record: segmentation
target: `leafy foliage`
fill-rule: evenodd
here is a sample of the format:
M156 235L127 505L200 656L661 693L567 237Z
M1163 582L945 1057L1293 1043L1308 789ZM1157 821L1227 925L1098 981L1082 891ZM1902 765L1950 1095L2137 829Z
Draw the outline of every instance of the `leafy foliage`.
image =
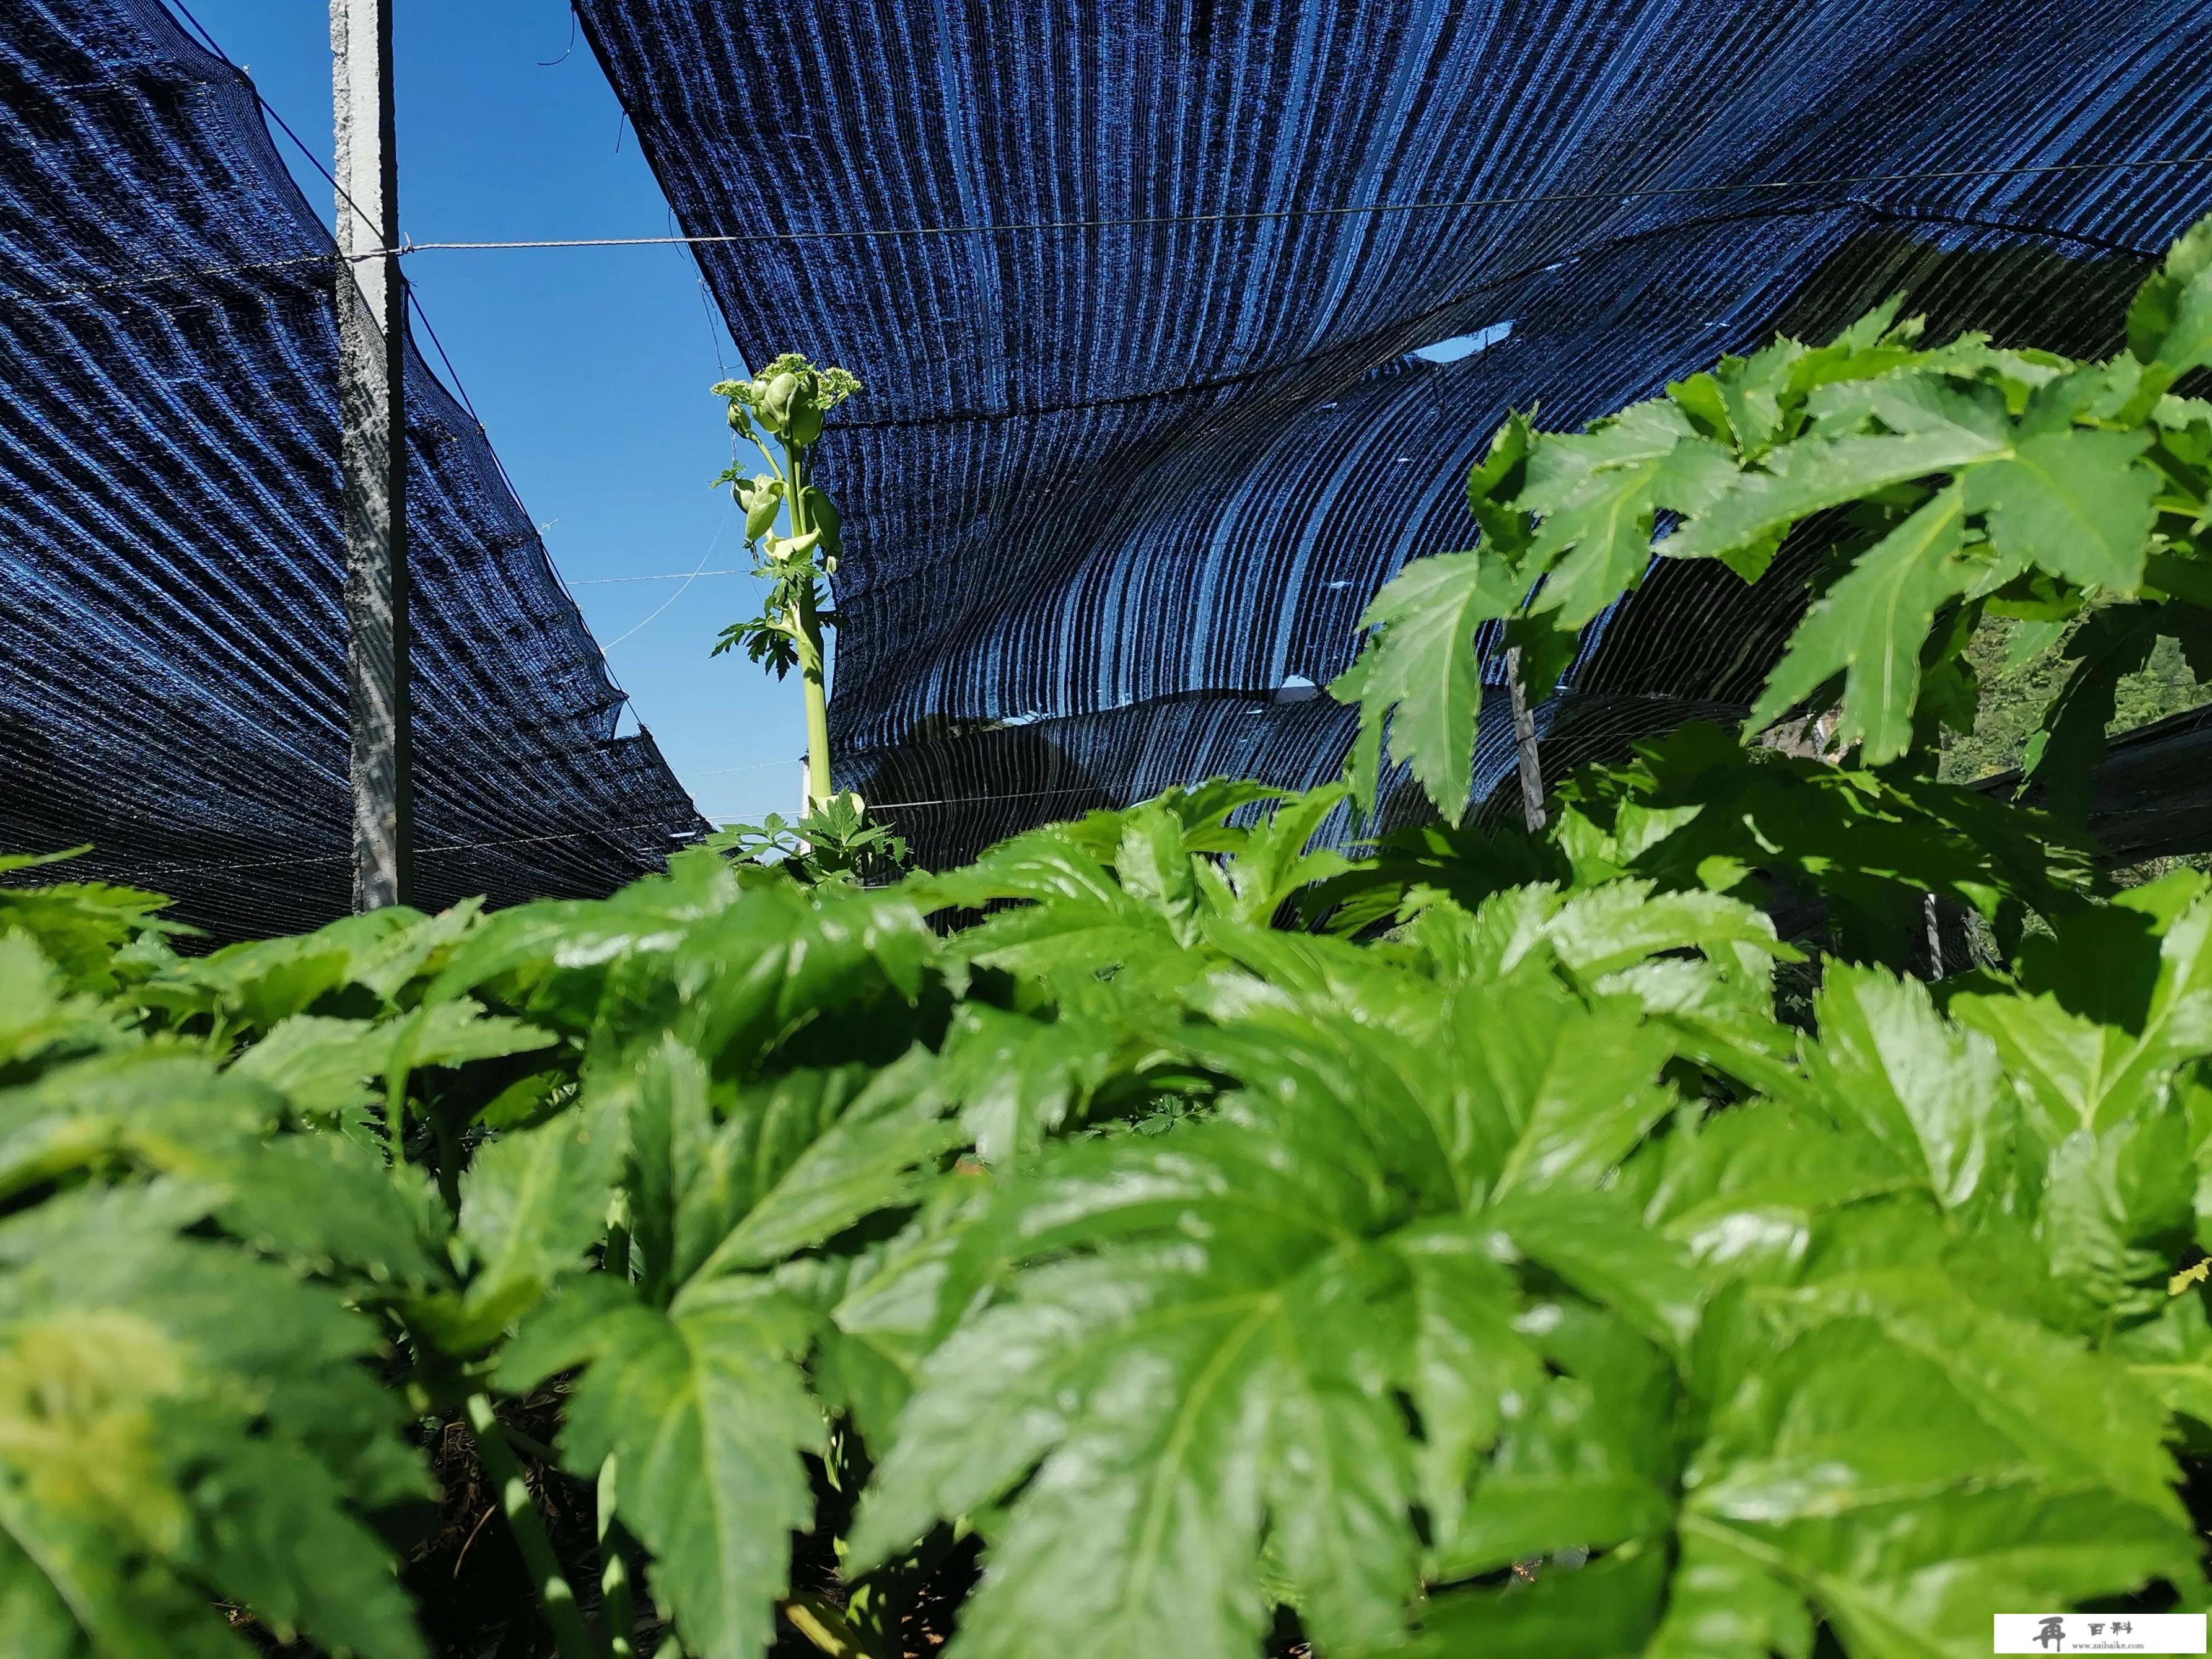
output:
M908 843L886 823L871 819L862 799L848 790L811 808L794 823L787 823L779 814L769 814L760 824L732 823L700 842L701 847L754 863L780 865L798 878L810 883L835 879L878 880L895 878L908 863Z
M2203 541L2212 479L2212 405L2172 392L2177 380L2212 361L2200 321L2212 308L2205 226L2180 241L2130 312L2129 351L2102 363L1994 348L1974 334L1935 347L1886 306L1821 347L1783 338L1571 434L1540 433L1517 414L1499 431L1468 489L1484 537L1480 550L1417 561L1377 595L1364 619L1374 637L1334 693L1362 707L1363 755L1378 757L1383 737L1449 820L1464 811L1480 702L1472 642L1508 620L1540 693L1571 658L1575 633L1639 582L1651 558L1717 558L1756 581L1787 536L1820 537L1832 546L1830 574L1749 714L1753 731L1804 707L1838 707L1837 740L1875 768L1911 757L1927 772L1942 725L1971 732L1975 707L1966 643L1984 615L2054 625L2087 616L2068 653L2076 664L2028 744L2029 769L2063 811L2080 812L2121 678L2141 668L2158 638L2179 641L2195 670L2212 661L2212 556Z
M967 867L864 886L822 851L772 866L697 848L607 900L350 917L309 935L181 956L152 896L88 883L0 887L0 1644L29 1656L238 1655L253 1635L379 1658L428 1652L410 1607L432 1454L465 1436L485 1488L467 1537L500 1510L533 1595L495 1620L505 1654L753 1659L782 1639L890 1659L945 1633L955 1658L1514 1654L1696 1659L1978 1654L1996 1607L2203 1605L2202 1472L2212 1448L2212 883L2187 872L2115 895L2058 822L1932 778L1918 709L1973 605L2185 608L2198 410L2166 385L2203 356L2205 253L2192 240L2138 303L2130 359L2083 368L1970 342L1929 350L1882 316L1827 348L1778 345L1571 439L1509 424L1471 491L1490 546L1401 579L1354 679L1448 806L1463 804L1480 621L1505 622L1532 661L1635 577L1656 526L1750 574L1806 514L1850 509L1839 571L1777 682L1838 690L1858 757L1836 766L1692 729L1567 782L1541 835L1443 822L1368 848L1347 838L1355 792L1213 781L1012 839ZM1936 909L1978 913L1990 947L1940 964L1923 950ZM561 1531L555 1492L589 1495L590 1538Z

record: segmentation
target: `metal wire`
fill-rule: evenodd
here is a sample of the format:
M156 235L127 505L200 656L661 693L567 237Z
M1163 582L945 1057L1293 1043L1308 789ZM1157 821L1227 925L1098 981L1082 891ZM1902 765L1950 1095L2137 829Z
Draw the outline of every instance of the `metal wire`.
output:
M1935 182L2212 166L2212 155L1978 168L1961 168L1639 189L1583 191L1434 201L1290 208L1193 215L921 227L870 227L843 230L764 232L717 234L498 240L416 241L404 238L400 246L212 266L186 267L54 291L36 303L49 304L125 288L201 276L236 275L349 258L356 262L434 252L556 250L637 246L775 245L862 240L1057 234L1069 232L1412 213L1450 212L1612 200L1624 204L1644 200L1764 193L1911 182Z

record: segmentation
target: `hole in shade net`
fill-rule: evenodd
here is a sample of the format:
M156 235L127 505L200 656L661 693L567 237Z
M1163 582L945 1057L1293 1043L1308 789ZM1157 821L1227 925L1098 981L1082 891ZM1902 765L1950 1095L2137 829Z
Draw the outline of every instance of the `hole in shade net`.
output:
M1298 703L1312 700L1319 696L1319 689L1314 681L1301 675L1292 674L1286 677L1273 691L1273 701L1279 704Z
M1451 337L1415 349L1408 355L1429 362L1450 363L1482 351L1510 337L1514 324L1509 318L1468 334Z

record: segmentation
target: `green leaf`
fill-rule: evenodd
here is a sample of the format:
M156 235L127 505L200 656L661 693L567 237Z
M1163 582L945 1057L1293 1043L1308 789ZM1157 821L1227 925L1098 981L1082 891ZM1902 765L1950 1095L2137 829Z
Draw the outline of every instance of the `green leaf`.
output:
M891 1444L895 1422L921 1377L922 1364L947 1322L944 1292L954 1282L953 1262L966 1240L958 1210L933 1216L926 1211L893 1239L857 1261L830 1313L831 1324L819 1334L813 1365L817 1389L830 1409L848 1411L869 1444L880 1449ZM946 1185L971 1188L975 1183L964 1178Z
M919 995L924 968L936 944L910 897L897 889L871 890L832 884L804 889L787 883L750 890L727 908L695 924L675 948L670 965L671 988L687 1012L681 1026L689 1041L718 1073L732 1076L752 1067L769 1051L834 1011L886 996L909 1001Z
M1814 1641L1814 1620L1802 1596L1723 1532L1692 1525L1682 1534L1663 1620L1648 1647L1650 1659L1767 1659L1771 1654L1805 1659Z
M401 1047L395 1051L394 1060L403 1060L412 1067L459 1066L477 1060L534 1051L549 1046L556 1041L551 1034L516 1018L487 1014L481 1006L465 998L428 1006L417 1019L397 1024Z
M2184 1571L2194 1551L2155 1438L2156 1407L2111 1360L2082 1352L2034 1325L1990 1310L1929 1273L1908 1272L1840 1278L1776 1298L1783 1347L1746 1367L1688 1473L1684 1537L1724 1546L1821 1607L1850 1652L1891 1656L1985 1652L1990 1607L2060 1605L2124 1591L2152 1577Z
M1421 1422L1423 1438L1415 1459L1418 1479L1437 1546L1447 1550L1457 1542L1477 1460L1496 1443L1509 1401L1534 1399L1543 1377L1542 1359L1513 1326L1517 1311L1513 1279L1475 1230L1454 1223L1416 1224L1391 1241L1411 1278L1413 1305L1412 1370L1408 1392Z
M0 886L0 936L14 931L26 935L58 969L69 989L106 994L118 989L118 955L134 938L158 943L162 935L193 932L179 924L159 921L155 915L171 902L163 895L98 882L52 884L42 886ZM46 855L0 854L0 872L40 866L70 860L89 848Z
M1905 753L1912 741L1912 715L1921 678L1920 653L1939 605L1965 589L1969 575L1959 558L1962 548L1963 498L1955 487L1937 495L1859 557L1801 622L1746 722L1748 729L1760 729L1785 714L1838 672L1844 674L1844 694L1836 739L1861 744L1864 764L1878 765ZM1918 443L1918 440L1871 439L1849 441Z
M2159 483L2156 472L2137 463L2149 444L2146 433L2067 429L2021 439L2010 454L1973 468L1963 476L1966 509L1983 514L1990 540L2000 555L2077 583L2126 592L2142 582Z
M1641 1652L1658 1618L1666 1584L1665 1556L1655 1547L1632 1545L1571 1572L1540 1567L1534 1583L1514 1583L1501 1589L1460 1589L1437 1596L1421 1613L1421 1632L1411 1643L1380 1650L1404 1659L1458 1659L1478 1653L1484 1659L1613 1659ZM1700 1649L1698 1659L1736 1659L1723 1648ZM1738 1651L1743 1659L1767 1659L1764 1648Z
M1176 817L1157 805L1140 808L1127 817L1114 864L1124 891L1158 910L1178 943L1186 945L1196 942L1200 902L1191 856Z
M230 1068L234 1075L254 1079L285 1094L297 1111L312 1121L336 1122L359 1116L374 1103L366 1080L381 1075L391 1057L394 1032L390 1025L320 1015L298 1014L280 1020L265 1036L244 1050Z
M61 973L28 936L20 932L0 933L0 1075L8 1075L33 1061L46 1063L125 1045L136 1036L117 1011L91 997L68 994Z
M2191 605L2123 604L2094 610L2067 644L2065 657L2077 665L2042 715L2041 729L2030 741L2024 757L2027 778L2045 791L2053 811L2076 820L2087 811L2096 769L2106 754L2107 730L2114 720L2120 681L2143 668L2160 635L2181 638L2187 652L2203 648L2212 617Z
M2012 1145L2014 1121L2004 1095L1997 1052L1984 1036L1954 1027L1935 1012L1924 987L1876 969L1831 965L1814 1006L1822 1041L1809 1057L1811 1073L1823 1101L1840 1122L1862 1128L1884 1146L1950 1211L1989 1200L2000 1190Z
M488 1015L477 1002L465 998L425 1006L411 1016L378 1023L299 1013L280 1021L264 1038L245 1049L231 1067L235 1073L258 1079L283 1092L304 1115L331 1123L358 1115L375 1102L367 1081L386 1077L398 1065L416 1069L455 1066L546 1048L555 1041L551 1034L511 1018Z
M918 1051L858 1085L849 1075L798 1073L741 1096L683 1201L685 1206L703 1205L733 1220L697 1271L697 1279L771 1263L823 1242L865 1217L907 1200L918 1185L918 1174L959 1140L958 1131L943 1121L939 1098L927 1085L927 1058Z
M966 1608L962 1638L970 1654L1246 1655L1257 1644L1264 1611L1255 1583L1261 1515L1271 1501L1314 1517L1280 1539L1289 1576L1321 1597L1310 1611L1322 1640L1375 1638L1395 1628L1414 1579L1413 1539L1403 1513L1412 1486L1401 1421L1376 1379L1361 1377L1376 1339L1372 1257L1331 1251L1275 1279L1245 1270L1213 1295L1175 1296L1157 1279L1073 1272L1053 1277L1050 1304L1010 1307L975 1324L933 1357L852 1540L857 1561L879 1560L920 1532L933 1514L967 1508L996 1494L1048 1450L1044 1473L1014 1504L993 1549L994 1575Z
M564 1331L558 1345L538 1348L531 1369L583 1358L588 1365L571 1397L558 1447L566 1468L592 1476L609 1456L620 1461L618 1515L653 1553L650 1583L655 1598L672 1612L687 1651L702 1659L754 1659L767 1653L775 1635L773 1605L789 1584L789 1534L811 1522L813 1495L800 1454L825 1449L825 1425L796 1364L808 1346L812 1320L759 1279L737 1278L688 1286L665 1314L599 1292L583 1310L590 1322ZM564 1314L565 1295L547 1304L549 1314ZM502 1383L521 1381L527 1372L503 1372ZM516 1346L538 1346L526 1329Z
M1657 546L1660 553L1676 558L1716 556L1771 536L1812 513L1841 505L1899 485L1990 459L2006 449L2005 439L1956 426L1948 432L1886 435L1811 436L1773 452L1764 471L1744 473L1741 483Z
M1665 1030L1643 1022L1638 1011L1621 1004L1591 1011L1565 994L1522 994L1507 1000L1492 994L1463 997L1460 1023L1464 1115L1453 1137L1455 1152L1469 1181L1500 1197L1522 1189L1596 1185L1674 1103L1656 1080L1674 1047Z
M933 1085L956 1106L962 1127L985 1162L995 1164L1035 1152L1048 1134L1081 1116L1096 1091L1129 1062L1123 1050L1133 1039L1116 1023L1064 1013L1048 1021L969 1002L959 1009L947 1034Z
M287 1135L253 1150L240 1160L217 1213L224 1228L248 1245L315 1272L343 1268L376 1284L424 1290L446 1279L435 1248L442 1241L444 1211L417 1171L402 1182L374 1149L334 1134Z
M2099 1131L2132 1112L2164 1106L2167 1086L2178 1065L2212 1047L2212 1002L2200 992L2188 998L2179 1019L2161 1018L2140 1036L2074 1015L2051 996L1965 995L1953 1000L1952 1017L1993 1041L2006 1076L2029 1104L2042 1141L2050 1146L2079 1130Z
M1705 1287L1689 1265L1686 1252L1640 1225L1632 1210L1613 1194L1524 1194L1494 1205L1478 1218L1496 1255L1536 1262L1670 1354L1684 1353L1698 1327Z
M220 1182L233 1175L242 1155L275 1121L282 1106L275 1096L250 1083L218 1075L197 1057L142 1048L57 1068L31 1085L0 1091L0 1195L13 1195L76 1171L131 1166Z
M1456 824L1467 807L1481 687L1473 636L1480 623L1512 616L1520 607L1525 584L1504 562L1480 553L1443 555L1413 561L1379 592L1362 618L1363 625L1380 631L1365 647L1356 680L1337 683L1346 693L1356 693L1365 722L1389 720L1391 756L1407 764L1440 814Z
M2165 368L2175 375L2212 361L2212 219L2200 221L2172 246L2160 270L2145 282L2128 314L2127 328L2130 349L2137 361Z
M326 1647L373 1659L426 1655L410 1605L376 1534L343 1510L338 1483L313 1459L300 1457L296 1449L267 1439L240 1436L220 1441L208 1471L193 1484L191 1498L201 1515L201 1541L193 1553L208 1580L255 1612L282 1638L302 1631Z
M994 1575L964 1616L963 1640L973 1653L1245 1654L1256 1643L1263 1614L1255 1579L1262 1514L1306 1510L1310 1520L1283 1525L1274 1543L1319 1640L1352 1642L1395 1630L1413 1578L1412 1451L1386 1380L1406 1367L1412 1310L1404 1266L1355 1239L1377 1219L1357 1175L1331 1156L1272 1156L1259 1137L1225 1127L1146 1143L1063 1147L1011 1217L1022 1256L1121 1239L1103 1255L1070 1257L1025 1273L1018 1297L971 1322L930 1358L852 1539L856 1560L879 1560L921 1532L933 1515L962 1513L1002 1492L1043 1456L1045 1469L1015 1503L993 1549Z
M1231 914L1239 921L1265 927L1282 906L1304 888L1337 876L1351 866L1342 855L1327 848L1308 852L1309 843L1349 793L1345 784L1338 783L1322 787L1279 804L1270 817L1253 830L1246 843L1230 861L1226 874L1237 900Z
M1717 449L1695 438L1688 422L1674 404L1662 399L1638 404L1578 436L1542 435L1528 455L1526 485L1514 507L1544 515L1528 556L1528 574L1546 573L1534 609L1557 612L1563 625L1575 628L1590 620L1639 578L1650 558L1654 508L1678 447L1710 453L1723 471L1732 471Z
M67 1631L77 1624L100 1653L237 1653L204 1613L212 1600L247 1602L271 1625L377 1659L407 1659L423 1652L383 1548L356 1514L424 1493L419 1463L397 1437L406 1407L356 1364L375 1350L374 1329L325 1291L222 1243L173 1237L208 1200L161 1182L145 1189L78 1189L0 1222L0 1626L37 1651L87 1652Z
M605 1233L611 1194L622 1166L625 1139L620 1114L604 1098L587 1102L534 1127L501 1133L483 1145L460 1182L461 1206L456 1236L476 1263L463 1315L446 1332L444 1340L463 1349L488 1339L533 1304L561 1273L574 1265Z

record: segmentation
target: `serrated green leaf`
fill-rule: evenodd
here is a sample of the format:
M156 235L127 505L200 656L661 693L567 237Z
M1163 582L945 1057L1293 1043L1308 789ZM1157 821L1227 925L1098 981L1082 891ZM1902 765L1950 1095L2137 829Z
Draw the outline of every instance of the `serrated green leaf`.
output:
M789 883L747 891L736 902L697 923L675 948L669 965L672 990L685 1011L682 1027L688 1040L722 1074L736 1074L751 1066L769 1050L835 1010L886 994L909 1000L919 994L923 967L936 945L912 898L898 889L872 890L829 884L806 890Z
M536 1302L562 1272L571 1267L604 1235L611 1194L622 1167L626 1139L619 1111L605 1101L589 1101L537 1127L503 1133L482 1146L462 1178L457 1237L475 1261L476 1273L468 1287L466 1314L447 1338L465 1347L493 1335Z
M417 1018L396 1024L401 1047L395 1054L413 1067L459 1066L476 1060L539 1050L554 1043L552 1034L512 1018L487 1014L481 1006L465 998L428 1006Z
M1674 1050L1668 1034L1625 1006L1589 1010L1568 995L1531 993L1506 1000L1491 996L1464 996L1460 1020L1464 1116L1453 1139L1454 1151L1470 1182L1499 1198L1520 1190L1595 1186L1673 1104L1657 1076Z
M1773 452L1764 471L1744 473L1741 483L1704 513L1659 544L1658 552L1677 558L1714 556L1771 535L1808 514L1907 483L1981 461L2002 453L2006 441L1959 427L1948 434L1807 438Z
M1668 1589L1665 1558L1656 1548L1631 1545L1571 1572L1539 1565L1533 1583L1511 1582L1503 1589L1461 1589L1437 1596L1422 1612L1419 1634L1408 1644L1376 1650L1408 1659L1458 1659L1479 1653L1485 1659L1615 1659L1644 1652ZM1723 1659L1726 1650L1702 1650L1698 1659ZM1766 1649L1741 1653L1741 1659L1766 1659Z
M1839 672L1844 676L1844 695L1836 741L1860 744L1864 763L1877 766L1904 753L1912 740L1911 717L1919 690L1921 649L1939 605L1965 589L1969 574L1960 562L1964 509L1959 489L1941 492L1861 556L1799 624L1746 722L1754 731L1772 723ZM1869 443L1915 442L1918 440L1851 440Z
M728 1279L690 1287L665 1315L636 1304L605 1312L586 1370L571 1398L558 1447L568 1468L592 1475L609 1456L620 1460L618 1514L654 1557L648 1578L655 1597L672 1613L687 1651L704 1659L751 1659L767 1653L774 1635L773 1604L789 1583L789 1534L806 1527L814 1509L802 1453L823 1450L826 1428L795 1364L808 1344L811 1320L757 1279Z
M384 1158L358 1143L333 1134L284 1136L242 1155L227 1182L227 1194L217 1212L224 1229L252 1248L284 1258L312 1271L347 1270L374 1283L422 1291L446 1276L432 1250L443 1237L445 1212L416 1171L398 1180Z
M1455 824L1466 811L1482 684L1472 641L1479 624L1511 616L1520 608L1525 584L1501 560L1470 552L1414 560L1377 595L1363 617L1363 625L1382 630L1367 646L1357 687L1364 719L1389 718L1389 753L1407 765L1439 813Z
M1236 900L1231 913L1237 920L1262 927L1300 890L1341 873L1350 866L1340 854L1328 848L1307 849L1325 820L1348 795L1346 786L1338 783L1325 786L1279 803L1231 859L1226 874Z
M1457 1223L1417 1224L1399 1234L1391 1243L1410 1275L1413 1304L1412 1372L1407 1391L1421 1421L1423 1440L1415 1457L1419 1480L1437 1547L1447 1550L1456 1543L1477 1460L1496 1443L1507 1401L1534 1399L1543 1375L1542 1359L1514 1328L1516 1300L1511 1278L1474 1229Z
M1802 1597L1723 1531L1692 1526L1685 1528L1668 1591L1665 1615L1646 1649L1650 1659L1767 1659L1773 1655L1805 1659L1814 1641L1814 1620Z
M1543 515L1528 553L1528 573L1546 575L1533 608L1558 613L1562 624L1574 628L1589 621L1638 580L1650 559L1654 514L1672 459L1680 446L1708 452L1728 471L1724 456L1697 438L1680 410L1663 399L1638 404L1577 436L1544 435L1531 449L1523 489L1514 507Z
M851 1076L795 1074L742 1096L706 1159L708 1168L683 1201L705 1205L728 1223L694 1277L699 1279L769 1263L824 1241L868 1214L896 1206L914 1194L919 1172L958 1141L958 1131L943 1120L940 1100L929 1087L926 1057L917 1053L862 1081ZM725 1167L732 1172L730 1185L713 1191L713 1172ZM717 1155L723 1146L737 1154L725 1164Z
M61 1067L27 1086L0 1091L0 1195L15 1194L74 1171L128 1165L220 1182L233 1171L240 1149L254 1143L279 1115L278 1099L256 1085L217 1075L204 1061L181 1054L132 1051Z
M393 1038L392 1026L328 1016L300 1014L279 1021L265 1036L243 1051L230 1068L235 1075L254 1079L285 1094L298 1111L310 1119L332 1122L361 1115L374 1101L366 1080L381 1074L391 1056Z
M1697 1328L1705 1288L1681 1249L1639 1225L1632 1208L1610 1194L1523 1194L1493 1205L1479 1218L1480 1224L1504 1247L1492 1246L1499 1254L1534 1261L1656 1344L1677 1356L1686 1350Z
M1939 1202L1953 1211L1990 1200L1998 1189L2012 1145L2014 1123L2002 1086L1997 1051L1979 1032L1960 1030L1935 1012L1924 987L1881 971L1838 965L1831 966L1814 1008L1822 1039L1809 1067L1823 1101L1840 1122L1857 1127L1889 1148L1915 1179L1924 1179Z
M1989 1607L2025 1597L2063 1604L2176 1570L2191 1547L2147 1425L2156 1409L2109 1360L2082 1353L2035 1327L1983 1308L1932 1275L1909 1272L1834 1280L1789 1298L1793 1336L1744 1376L1689 1474L1685 1534L1724 1543L1824 1607L1850 1650L1884 1655L1966 1655L1987 1642Z
M1119 1068L1126 1035L1111 1022L1065 1014L1048 1021L971 1003L959 1009L946 1037L933 1085L952 1103L980 1158L994 1165L1036 1151L1046 1136L1081 1115L1092 1095Z
M190 1493L200 1517L200 1538L191 1553L198 1571L228 1597L249 1607L281 1637L304 1632L322 1646L371 1659L406 1659L427 1654L408 1601L374 1533L343 1510L339 1484L313 1461L266 1438L226 1437Z
M2148 446L2148 434L2069 429L2021 439L2009 455L1977 466L1963 476L1966 509L1983 515L1991 541L1998 554L2084 586L2101 586L2124 592L2142 581L2159 482L2156 472L2136 464Z
M2145 282L2128 314L2127 327L2130 350L2141 362L2162 367L2176 375L2212 360L2212 221L2201 220L2172 246L2160 270Z

